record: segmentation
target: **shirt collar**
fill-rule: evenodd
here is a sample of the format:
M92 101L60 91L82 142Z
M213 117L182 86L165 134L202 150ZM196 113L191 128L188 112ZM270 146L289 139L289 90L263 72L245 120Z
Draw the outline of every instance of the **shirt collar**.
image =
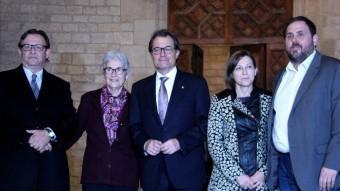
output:
M315 49L302 63L298 65L298 70L301 69L305 71L307 71L312 62L314 57L316 53ZM286 71L297 71L291 62L289 62L286 68Z
M23 69L27 78L27 80L28 78L30 82L31 81L32 75L34 73L23 65ZM42 79L43 69L42 69L35 73L37 76L37 80L41 80Z
M171 80L174 80L177 73L177 67L175 67L171 69L168 73L164 75L160 73L157 71L156 74L156 78L158 79L162 77L168 77L170 81Z

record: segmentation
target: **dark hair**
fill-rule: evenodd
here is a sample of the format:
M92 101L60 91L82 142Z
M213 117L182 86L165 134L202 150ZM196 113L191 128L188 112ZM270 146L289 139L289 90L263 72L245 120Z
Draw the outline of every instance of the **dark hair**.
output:
M317 30L315 24L309 19L303 16L298 16L294 17L285 25L283 33L283 37L285 38L287 29L289 25L293 23L298 21L302 21L305 22L308 27L310 32L311 32L312 36L314 36L316 34Z
M18 47L21 48L22 48L22 41L24 41L28 35L41 35L44 39L46 43L46 48L50 48L50 42L48 37L45 31L37 29L30 29L28 30L22 34L18 43Z
M235 81L232 74L234 71L234 70L239 62L243 57L248 56L251 60L254 66L254 68L257 68L255 59L254 58L249 51L245 50L239 50L235 52L230 56L230 57L227 63L226 74L226 81L229 85L230 87L234 89L235 87ZM253 83L254 84L256 80L256 77Z
M162 29L155 31L152 36L149 42L149 44L148 49L151 54L153 47L153 42L156 37L167 37L167 36L171 37L174 42L174 47L176 50L180 50L180 45L178 40L175 34L165 29Z

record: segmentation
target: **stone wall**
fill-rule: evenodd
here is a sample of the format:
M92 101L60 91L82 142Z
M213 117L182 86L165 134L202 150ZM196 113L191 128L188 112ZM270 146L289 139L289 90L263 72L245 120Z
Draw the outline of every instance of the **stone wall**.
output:
M151 34L156 29L167 27L167 0L24 0L0 0L0 71L16 67L18 63L16 45L21 33L30 28L39 28L47 31L51 39L53 55L47 69L53 73L71 82L72 93L76 108L81 96L84 92L98 88L103 84L102 72L100 68L101 57L108 50L120 50L127 53L131 63L131 70L127 84L129 90L132 83L154 72L150 57L147 51L147 44ZM294 15L305 15L313 20L317 25L320 42L318 49L327 54L340 58L340 6L339 0L294 0ZM204 52L204 75L207 80L211 93L216 93L224 88L225 63L229 56L229 47L224 45L200 45ZM72 147L68 153L70 167L72 191L81 190L79 180L81 169L83 152L85 144L84 137Z
M147 48L148 42L153 31L160 28L166 28L167 20L167 0L24 0L0 0L0 71L9 69L19 66L19 61L17 55L17 43L20 36L23 32L30 28L37 28L45 30L48 34L50 38L52 46L52 53L51 62L45 67L51 72L71 83L72 94L76 108L79 103L80 97L84 92L98 88L103 85L103 75L100 67L102 55L106 52L112 50L120 50L128 54L130 62L131 68L127 84L127 89L131 88L132 83L154 72L153 66ZM72 191L81 190L79 182L81 171L82 159L85 143L84 137L68 151Z

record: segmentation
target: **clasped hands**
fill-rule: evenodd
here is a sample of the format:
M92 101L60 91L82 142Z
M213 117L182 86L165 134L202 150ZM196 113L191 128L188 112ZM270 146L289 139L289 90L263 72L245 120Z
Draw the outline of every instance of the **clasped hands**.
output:
M242 174L236 178L237 181L241 188L246 189L252 189L256 188L256 190L261 190L259 189L263 186L265 179L265 177L263 173L264 172L258 171L254 174L255 175L249 176L245 174Z
M172 138L162 143L162 142L158 140L152 139L147 140L144 144L144 150L148 155L155 156L161 152L164 154L172 154L180 150L180 145L177 139L176 138Z
M27 133L31 134L31 135L28 142L32 148L36 149L38 152L42 153L46 151L50 151L52 150L52 146L50 142L50 137L48 136L48 132L45 130L26 130Z

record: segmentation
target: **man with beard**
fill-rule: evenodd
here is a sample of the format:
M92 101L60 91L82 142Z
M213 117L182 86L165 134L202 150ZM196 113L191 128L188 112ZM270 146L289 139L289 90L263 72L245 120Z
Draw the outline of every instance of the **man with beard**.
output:
M336 59L321 54L316 48L318 41L315 24L307 18L302 16L291 18L284 31L285 48L289 58L289 63L285 68L277 77L275 81L273 106L271 112L268 124L269 128L269 140L268 175L268 185L273 189L279 186L282 191L295 191L340 190L340 179L339 175L340 165L340 61Z

